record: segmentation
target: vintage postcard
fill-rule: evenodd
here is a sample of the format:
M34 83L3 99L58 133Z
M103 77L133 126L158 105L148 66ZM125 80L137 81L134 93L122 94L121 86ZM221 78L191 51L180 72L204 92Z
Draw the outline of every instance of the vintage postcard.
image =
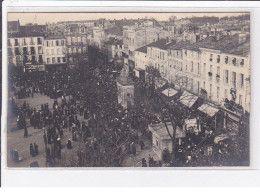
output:
M17 168L44 167L189 167L246 167L250 165L249 127L250 107L250 13L246 12L140 13L25 13L7 13L7 19L8 105L7 130L7 167Z

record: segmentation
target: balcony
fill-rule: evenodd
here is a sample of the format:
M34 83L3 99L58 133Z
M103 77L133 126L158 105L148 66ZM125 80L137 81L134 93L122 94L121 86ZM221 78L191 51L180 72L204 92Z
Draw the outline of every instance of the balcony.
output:
M30 45L35 45L35 42L30 42Z
M39 49L38 54L43 54L43 52L44 51L40 50Z

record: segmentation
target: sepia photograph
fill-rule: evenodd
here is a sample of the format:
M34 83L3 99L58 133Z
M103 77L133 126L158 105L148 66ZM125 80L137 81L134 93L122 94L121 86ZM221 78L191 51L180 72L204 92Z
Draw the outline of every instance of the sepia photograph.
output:
M250 167L250 100L251 95L250 70L250 12L200 12L126 13L100 13L8 12L7 17L7 43L8 90L7 135L7 168L27 168L38 167L42 168L119 167L130 167L146 169L150 167L184 168L189 167Z

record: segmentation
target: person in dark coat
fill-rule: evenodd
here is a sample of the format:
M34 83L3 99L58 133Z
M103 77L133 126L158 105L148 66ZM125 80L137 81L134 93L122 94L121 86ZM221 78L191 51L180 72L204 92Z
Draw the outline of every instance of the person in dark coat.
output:
M28 131L26 126L25 124L24 133L24 138L27 138L28 136Z
M144 148L144 141L142 140L140 140L139 144L141 148L142 151Z
M33 158L35 156L34 147L33 149L33 144L31 142L30 147L30 154Z
M67 149L72 149L72 143L70 139L69 139L66 145L67 147Z
M34 148L35 156L38 155L38 146L35 142L34 144Z

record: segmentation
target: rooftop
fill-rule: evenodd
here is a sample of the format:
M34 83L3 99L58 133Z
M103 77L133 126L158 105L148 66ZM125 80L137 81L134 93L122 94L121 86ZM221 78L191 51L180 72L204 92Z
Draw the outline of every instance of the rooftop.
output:
M20 25L19 20L17 21L8 21L8 31L19 31L19 29Z
M105 42L105 44L114 45L122 45L123 44L123 40L119 40L114 38L110 38L109 40Z
M16 38L31 37L44 37L44 33L38 32L33 32L25 33L20 32L16 33L8 34L8 38Z
M234 34L236 35L229 35L221 36L220 35L219 40L214 40L213 36L210 36L204 39L193 44L188 45L184 48L187 49L197 51L198 51L202 48L207 49L217 50L222 52L223 53L232 54L234 55L247 56L250 50L250 38L248 37L247 36L246 41L240 43L239 40L239 34Z
M45 40L52 40L61 39L65 39L65 37L61 35L49 35L45 37Z

